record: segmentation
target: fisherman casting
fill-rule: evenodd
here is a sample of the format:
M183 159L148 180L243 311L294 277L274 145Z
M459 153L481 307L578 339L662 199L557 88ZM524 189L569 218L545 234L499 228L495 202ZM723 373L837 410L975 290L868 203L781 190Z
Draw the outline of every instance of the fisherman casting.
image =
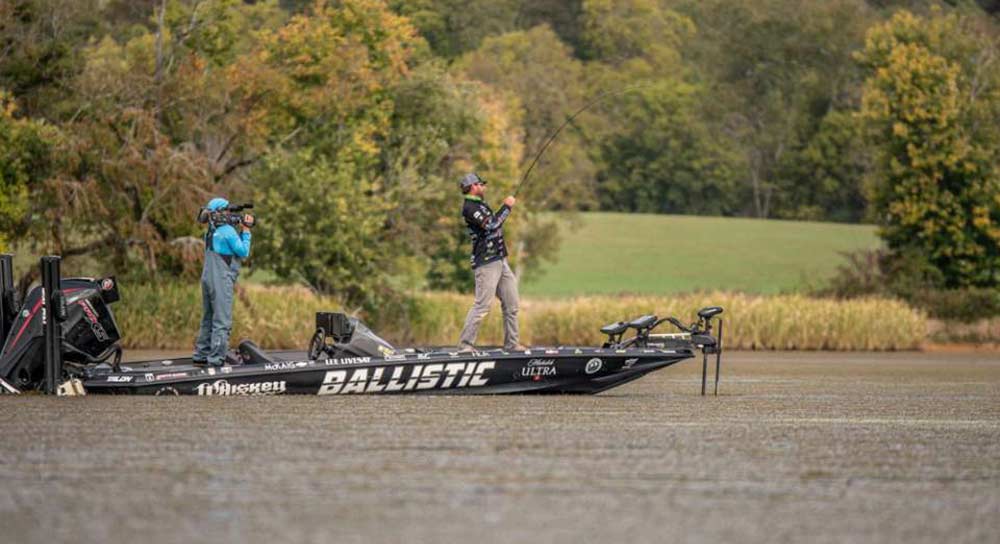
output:
M494 213L484 200L486 182L473 172L461 178L460 187L465 196L462 214L468 228L472 243L471 263L475 278L475 301L467 316L458 344L461 351L473 351L479 328L490 310L494 296L500 299L504 325L504 350L511 351L526 349L519 342L518 315L519 298L516 278L507 261L507 250L503 236L502 225L509 216L516 201L515 196L508 196L501 207Z

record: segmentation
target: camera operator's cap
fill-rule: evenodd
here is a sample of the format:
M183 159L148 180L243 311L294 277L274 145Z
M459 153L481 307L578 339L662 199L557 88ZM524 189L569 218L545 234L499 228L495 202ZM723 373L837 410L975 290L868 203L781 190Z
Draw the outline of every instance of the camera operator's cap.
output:
M486 185L486 181L481 178L475 173L469 173L462 178L460 182L460 187L463 189L470 187L475 184L479 183L485 185Z
M229 204L228 200L220 197L216 197L209 201L206 208L211 211L218 211L227 208Z

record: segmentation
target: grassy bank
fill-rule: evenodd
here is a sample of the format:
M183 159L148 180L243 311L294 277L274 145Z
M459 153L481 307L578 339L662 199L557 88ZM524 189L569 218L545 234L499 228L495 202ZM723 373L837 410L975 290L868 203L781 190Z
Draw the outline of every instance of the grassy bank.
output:
M603 341L598 329L603 324L648 313L677 316L684 321L692 320L699 307L718 304L726 308L727 345L730 349L873 350L916 349L926 334L926 316L896 301L877 299L839 301L815 299L797 295L760 296L726 293L705 293L669 297L645 296L597 296L568 299L523 299L520 323L524 342L536 345L573 344L595 345ZM200 321L200 292L197 285L125 286L123 301L114 306L126 340L126 348L190 349ZM263 346L273 348L304 348L313 330L315 311L342 311L342 306L335 298L318 297L305 288L246 285L236 302L233 341L250 337ZM417 294L408 304L382 319L378 330L391 341L424 345L448 345L456 342L472 297L449 293ZM479 344L501 344L502 332L498 304L482 328Z
M712 217L603 213L579 213L579 224L562 229L562 241L554 264L547 265L538 279L524 284L521 292L527 296L571 297L578 295L631 293L656 295L708 290L721 290L760 293L790 292L807 285L812 286L829 277L844 260L840 252L876 248L881 245L873 226L828 223Z

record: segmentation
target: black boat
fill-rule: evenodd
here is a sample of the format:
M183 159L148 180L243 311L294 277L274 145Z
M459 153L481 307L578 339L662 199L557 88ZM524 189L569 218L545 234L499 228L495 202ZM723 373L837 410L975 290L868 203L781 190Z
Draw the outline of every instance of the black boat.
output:
M122 363L121 334L109 305L120 298L115 278L80 278L52 279L51 297L46 297L44 285L33 289L19 306L13 301L9 262L0 261L0 333L6 338L0 356L0 390L11 393L47 389L66 394L125 394L221 396L297 394L418 394L599 393L703 353L702 390L704 394L708 354L716 355L716 392L722 343L712 336L713 322L722 313L719 307L704 308L693 325L685 325L674 318L659 319L655 314L607 325L600 330L609 337L601 347L538 347L510 352L495 348L461 353L455 348L395 348L355 318L339 313L316 313L316 331L306 351L264 351L251 341L243 340L222 367L197 365L187 358ZM654 328L668 322L681 331L675 334L653 334Z

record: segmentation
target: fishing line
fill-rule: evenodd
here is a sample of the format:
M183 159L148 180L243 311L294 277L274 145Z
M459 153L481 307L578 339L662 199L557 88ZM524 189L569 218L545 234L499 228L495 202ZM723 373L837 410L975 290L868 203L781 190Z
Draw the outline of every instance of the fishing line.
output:
M615 91L605 91L583 106L569 117L550 135L534 158L529 167L513 192L513 196L516 197L538 161L542 155L562 130L583 112L607 98L623 94L649 86L647 85L638 85Z

